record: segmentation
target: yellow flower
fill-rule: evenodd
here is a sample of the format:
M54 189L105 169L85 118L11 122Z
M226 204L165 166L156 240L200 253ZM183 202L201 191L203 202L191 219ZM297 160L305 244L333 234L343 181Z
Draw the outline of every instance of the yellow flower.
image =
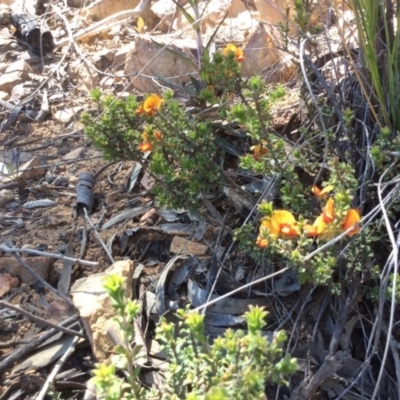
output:
M321 215L317 217L313 224L314 225L306 224L304 228L306 232L309 237L314 237L323 233L326 227L326 225L324 221L323 214L321 214Z
M347 212L345 219L342 225L343 230L345 231L351 228L352 227L350 231L345 234L348 236L352 236L358 233L360 229L359 223L360 219L360 214L358 210L354 209L349 209Z
M155 94L150 94L144 102L136 111L136 113L141 114L145 113L149 115L153 115L159 110L160 110L163 99L159 97L159 96Z
M325 207L323 209L323 221L327 224L332 222L334 218L335 214L334 209L334 202L333 198L329 198L327 202Z
M234 53L235 55L236 60L240 63L244 61L245 59L243 52L244 51L240 48L239 48L232 44L228 44L225 48L222 53L225 57L226 56L230 53Z
M289 211L283 210L275 210L270 218L264 219L261 225L260 230L267 229L270 236L275 239L282 237L291 238L299 236L299 232L295 218Z
M326 198L326 194L330 192L334 189L333 185L326 186L323 190L319 187L315 185L314 185L311 190L314 195L319 198L323 198L322 199Z

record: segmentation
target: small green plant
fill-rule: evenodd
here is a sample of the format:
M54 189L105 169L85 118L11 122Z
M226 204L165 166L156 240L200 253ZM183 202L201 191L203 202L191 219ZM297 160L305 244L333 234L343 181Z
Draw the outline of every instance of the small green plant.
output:
M132 319L139 314L138 304L126 298L122 287L123 281L120 277L110 276L107 280L105 287L111 298L117 315L116 321L125 338L123 348L118 348L117 352L121 357L123 370L126 374L126 380L120 377L114 365L99 364L94 372L94 382L99 393L106 400L128 399L197 400L203 399L214 400L234 399L243 400L264 398L265 383L273 383L279 385L287 385L288 376L297 370L296 359L284 355L283 345L287 338L283 331L276 332L270 341L262 332L267 314L261 307L252 307L244 316L247 326L247 332L228 329L223 336L217 337L212 344L204 332L204 316L186 309L177 311L178 324L168 322L163 317L157 329L156 339L161 343L168 362L162 386L146 389L140 382L140 368L135 366L135 357L138 352L137 347L130 348L129 339L132 335L131 324Z

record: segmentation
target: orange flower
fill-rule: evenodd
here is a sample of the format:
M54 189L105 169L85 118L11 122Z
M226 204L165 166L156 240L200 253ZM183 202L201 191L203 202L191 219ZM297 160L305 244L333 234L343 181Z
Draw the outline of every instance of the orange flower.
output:
M159 141L161 141L163 137L162 133L158 130L156 130L153 135L154 135L154 138Z
M152 144L148 142L143 142L139 144L139 150L143 152L146 152L151 150L152 148Z
M267 229L271 237L275 239L279 237L293 238L299 236L299 232L295 218L289 211L283 210L274 210L271 217L264 220L261 225L260 230Z
M304 226L304 228L306 232L309 237L314 237L323 233L326 227L326 225L324 221L323 214L321 214L321 215L317 217L313 225L307 224Z
M327 202L325 207L323 208L323 212L322 217L323 215L323 221L327 224L332 222L334 218L335 213L334 212L334 202L333 198L329 198Z
M141 114L145 113L148 115L154 115L161 107L161 105L163 101L159 96L155 94L150 94L144 102L136 111L136 113Z
M360 219L360 214L358 210L354 209L349 209L347 212L345 219L342 225L343 230L345 231L351 228L353 228L348 232L345 234L348 236L352 236L358 233L360 229L359 223Z
M256 160L257 160L265 154L269 153L268 152L268 149L263 146L267 143L265 141L261 141L261 143L257 145L250 147L250 150L253 151L253 159Z
M326 194L332 191L334 187L331 185L327 186L323 189L315 185L314 185L311 190L314 195L319 198L326 198Z
M160 111L161 105L163 100L157 95L155 94L151 94L145 101L143 105L143 110L149 115L154 115L159 109Z
M240 48L239 48L232 44L228 44L225 48L222 53L225 57L226 56L230 53L234 53L235 55L236 60L240 63L244 61L245 59L243 52L244 51Z
M260 236L258 236L256 244L261 248L266 248L268 245L268 240L264 238L263 238Z

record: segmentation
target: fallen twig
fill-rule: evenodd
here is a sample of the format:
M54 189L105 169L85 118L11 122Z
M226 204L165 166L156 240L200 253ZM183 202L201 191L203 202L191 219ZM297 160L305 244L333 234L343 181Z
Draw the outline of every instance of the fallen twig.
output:
M61 254L50 253L37 250L29 249L15 248L11 248L5 245L0 245L0 251L2 251L6 253L23 253L35 255L39 256L43 256L56 259L72 261L82 265L93 267L97 266L100 264L97 262L89 261L68 257L67 257Z
M4 301L0 300L0 306L10 309L19 313L25 316L32 321L46 325L63 332L69 335L76 336L78 336L82 338L86 338L86 336L76 331L68 329L53 323L40 317L34 315L25 310L20 307Z
M66 351L63 355L58 361L51 372L48 376L41 390L37 396L35 400L43 400L45 397L50 386L53 382L58 373L62 367L69 357L74 351L79 339L80 338L76 337L74 339Z

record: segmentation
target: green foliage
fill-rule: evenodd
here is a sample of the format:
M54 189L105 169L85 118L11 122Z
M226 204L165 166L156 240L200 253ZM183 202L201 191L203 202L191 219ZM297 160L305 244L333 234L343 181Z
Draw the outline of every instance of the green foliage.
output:
M224 335L216 338L212 344L204 333L204 316L188 310L180 310L176 313L179 319L178 324L167 322L163 317L157 329L156 339L161 342L168 361L162 387L144 388L139 381L140 369L134 366L136 353L129 347L129 338L133 335L129 325L130 319L138 315L137 304L126 298L123 288L123 281L120 277L112 276L107 279L106 289L110 296L117 315L116 320L127 338L124 351L118 351L125 359L127 379L120 378L114 365L99 364L94 371L94 381L99 395L106 400L129 399L160 399L164 400L199 399L233 399L243 400L264 398L265 383L269 382L279 385L287 385L287 377L298 369L296 359L284 355L283 345L287 339L286 334L282 331L276 332L271 341L262 333L267 315L263 308L253 307L243 316L247 324L248 332L227 330Z

